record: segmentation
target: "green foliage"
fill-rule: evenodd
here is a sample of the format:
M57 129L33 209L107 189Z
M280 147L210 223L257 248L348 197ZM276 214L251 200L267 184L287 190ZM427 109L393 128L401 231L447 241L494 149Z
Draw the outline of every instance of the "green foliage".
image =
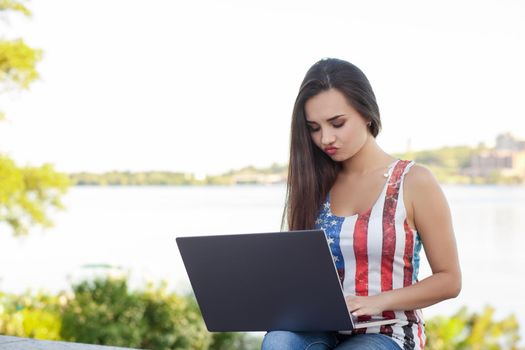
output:
M402 159L409 159L426 166L431 169L433 173L440 182L459 183L469 183L471 178L461 175L461 170L468 167L470 164L472 156L476 153L476 149L465 146L457 146L455 147L444 147L437 149L396 154L396 156Z
M31 14L30 10L26 7L19 1L13 0L0 0L0 14L2 11L6 11L10 10L13 11L18 12L26 16L30 16Z
M460 311L450 318L444 317L436 317L428 321L426 329L427 337L426 350L451 350L455 349L484 350L513 350L518 349L519 333L519 326L515 316L511 315L499 321L493 319L495 309L487 306L481 314L473 313L469 313L466 308L462 308Z
M490 175L486 178L489 183L505 184L506 185L521 184L525 181L519 176L513 175L515 176L510 176L504 175L501 173L497 171L492 171Z
M153 284L149 286L143 295L146 307L144 313L145 331L142 344L142 348L163 350L174 349L190 349L203 350L208 349L211 341L211 334L207 332L197 305L194 300L188 297L181 297L175 294L168 293L164 283L160 288L153 288Z
M198 182L192 174L173 172L162 172L158 171L144 172L137 172L133 173L128 171L118 172L120 171L113 171L100 174L90 173L86 172L69 174L71 181L76 185L100 185L123 186L161 185L182 185L197 184Z
M4 38L0 38L0 85L3 89L3 92L12 88L27 89L31 83L39 77L36 67L37 62L41 60L42 56L42 51L28 46L22 39L8 40ZM4 15L12 11L16 13L20 13L26 16L31 16L30 10L19 1L13 0L0 0L0 15Z
M136 348L140 347L143 330L142 318L144 307L144 303L138 295L128 291L127 282L123 280L97 280L91 281L85 281L73 287L74 295L68 302L63 313L61 336L67 341L96 344L108 344L116 346L123 346Z
M147 185L164 186L193 185L231 185L235 184L235 177L241 175L281 175L287 171L287 165L279 165L274 163L269 168L256 168L252 166L243 168L238 170L231 170L221 175L216 175L208 176L204 179L197 179L193 174L189 173L161 171L135 172L123 171L114 171L98 174L85 172L77 173L73 173L68 176L75 185L91 185L132 186L149 186Z
M89 173L80 173L70 174L72 181L77 185L131 185L135 186L150 185L228 185L285 182L287 174L288 165L282 165L275 163L269 167L261 168L250 166L239 169L231 170L219 175L209 175L202 179L197 179L193 174L177 172L158 172L154 171L144 172L122 172L116 171L99 174ZM440 183L467 184L514 184L523 183L524 178L520 176L510 176L496 170L491 176L477 177L466 175L473 156L488 149L482 144L474 148L465 146L445 147L438 149L395 154L397 158L413 160L429 168Z
M412 160L429 168L436 177L439 182L444 183L462 184L481 183L500 183L500 181L496 181L492 178L473 178L463 174L463 170L469 167L473 156L478 153L486 149L485 145L481 145L476 148L466 146L444 147L437 149L417 151L395 154L397 158Z
M40 225L44 227L48 227L52 225L52 221L48 218L47 211L51 208L62 209L63 205L61 201L61 197L67 190L69 186L69 181L68 176L55 172L52 165L46 164L40 167L18 167L12 160L5 156L0 156L0 222L5 222L11 229L15 235L20 235L27 234L30 226Z
M246 333L232 332L226 332L224 333L213 333L212 343L209 348L211 350L228 350L232 349L245 350L253 350L260 349L262 342L262 338L251 336Z
M522 184L525 180L524 176L515 175L511 176L497 168L489 176L476 176L466 175L471 164L471 161L474 156L485 153L492 149L481 143L476 147L459 146L453 147L444 147L437 149L411 152L396 154L396 156L402 159L411 159L429 168L440 182L444 183L465 184Z
M426 150L413 153L415 161L431 166L436 166L449 169L455 169L467 167L470 163L471 157L474 153L474 149L464 146L458 146L454 147L445 147L433 150Z
M73 287L73 293L67 297L63 292L53 296L42 293L17 296L0 293L0 334L51 340L61 340L158 350L184 349L201 350L224 350L228 349L251 350L260 349L262 339L245 333L211 333L207 332L194 298L190 296L181 296L167 291L166 284L158 286L150 285L143 291L129 291L126 280L108 278L83 282ZM494 318L495 309L487 306L481 313L468 312L464 307L451 317L438 316L428 320L426 328L427 340L426 350L518 350L519 334L519 326L515 316L511 315L498 320Z
M42 55L42 51L30 47L21 39L16 40L0 40L0 84L2 84L6 90L14 88L28 89L30 84L38 78L39 76L35 66L37 62L41 60Z
M206 331L197 307L189 298L167 293L165 285L157 289L150 285L144 292L130 291L126 280L109 278L85 281L73 287L74 293L64 308L61 335L65 340L78 342L160 350L177 349L207 350L212 336Z
M30 226L40 225L47 228L53 224L48 215L48 209L59 209L63 207L60 199L70 185L69 179L63 174L56 172L52 165L46 164L39 167L19 167L8 157L0 153L0 223L5 223L15 235L27 234ZM39 77L36 68L36 63L41 59L42 51L27 46L22 39L14 40L0 39L0 92L4 92L13 88L27 89L31 83ZM13 11L29 16L30 12L20 1L12 0L0 0L0 15ZM4 113L0 111L0 120L4 119Z
M7 334L15 336L49 340L60 340L61 319L60 310L60 300L65 300L62 295L56 296L52 296L41 292L34 295L27 293L21 296L9 295L0 293L0 334Z

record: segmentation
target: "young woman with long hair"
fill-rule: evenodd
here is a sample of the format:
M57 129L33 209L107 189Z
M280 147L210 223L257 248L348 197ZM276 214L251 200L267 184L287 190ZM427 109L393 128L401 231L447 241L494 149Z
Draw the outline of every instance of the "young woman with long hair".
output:
M411 161L398 159L388 154L380 148L375 139L381 128L380 112L371 85L361 70L351 63L332 58L320 60L309 69L302 83L294 106L291 127L291 143L286 202L282 226L288 230L322 229L326 234L345 296L348 310L361 321L376 315L400 320L393 324L357 329L348 334L337 332L301 332L273 331L266 333L261 349L423 349L425 342L425 324L420 309L446 299L457 297L461 288L461 276L450 211L444 195L438 183L429 170ZM423 246L432 271L431 276L418 281L420 251Z

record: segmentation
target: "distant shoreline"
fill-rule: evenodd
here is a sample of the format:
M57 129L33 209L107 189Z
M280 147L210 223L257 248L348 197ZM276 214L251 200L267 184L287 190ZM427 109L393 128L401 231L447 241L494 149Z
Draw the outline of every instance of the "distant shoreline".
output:
M489 148L481 145L476 148L465 146L445 147L433 150L412 151L393 155L400 159L413 160L417 163L429 168L441 184L486 185L525 185L525 149L515 150L505 150ZM103 186L187 186L277 184L287 182L288 164L281 164L275 163L265 168L258 168L251 166L229 171L218 175L207 175L203 177L198 177L192 172L150 171L135 172L127 171L113 171L101 173L81 172L68 174L73 185L78 186L88 185ZM507 143L513 141L505 139Z

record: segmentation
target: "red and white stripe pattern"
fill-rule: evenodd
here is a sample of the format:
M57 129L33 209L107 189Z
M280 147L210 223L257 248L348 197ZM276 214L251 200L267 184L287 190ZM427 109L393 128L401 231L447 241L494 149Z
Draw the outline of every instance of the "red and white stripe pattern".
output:
M382 292L405 287L417 282L417 273L421 243L418 233L409 227L403 199L403 181L413 162L398 160L390 170L388 178L382 191L375 204L367 212L346 217L339 217L331 213L329 195L316 223L316 227L324 229L328 239L333 242L330 246L335 258L343 268L342 284L345 295L369 296L378 294ZM402 320L396 324L355 330L354 333L380 333L390 336L404 349L423 349L425 342L424 322L420 310L409 310L405 311L384 311L383 316ZM358 320L365 320L369 317L363 317Z

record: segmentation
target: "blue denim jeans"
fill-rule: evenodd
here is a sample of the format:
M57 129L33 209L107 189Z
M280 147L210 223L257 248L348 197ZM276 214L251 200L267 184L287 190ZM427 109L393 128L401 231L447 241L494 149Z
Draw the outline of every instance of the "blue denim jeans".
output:
M334 332L300 332L278 331L273 331L266 333L263 341L261 350L329 350L333 349L342 350L400 350L401 348L388 336L381 334L368 334L344 335Z

